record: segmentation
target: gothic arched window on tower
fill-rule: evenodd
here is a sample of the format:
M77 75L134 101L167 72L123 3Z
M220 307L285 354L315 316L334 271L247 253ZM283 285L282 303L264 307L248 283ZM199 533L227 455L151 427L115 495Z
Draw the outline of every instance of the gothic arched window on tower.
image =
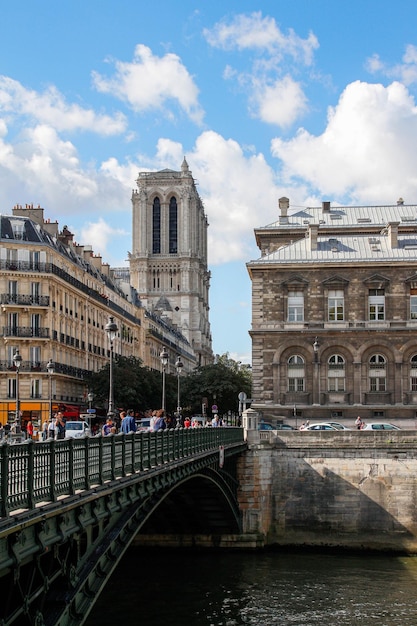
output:
M152 254L161 254L161 215L160 198L156 197L153 203L152 226Z
M169 253L177 254L178 249L178 219L177 202L175 197L171 197L169 205Z

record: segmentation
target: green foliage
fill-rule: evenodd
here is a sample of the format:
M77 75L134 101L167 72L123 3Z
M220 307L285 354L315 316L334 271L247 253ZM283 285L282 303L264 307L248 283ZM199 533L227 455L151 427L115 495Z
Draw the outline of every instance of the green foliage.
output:
M231 359L226 355L222 355L216 364L200 367L190 374L180 376L180 400L184 414L201 414L203 399L207 399L209 416L212 404L218 404L220 414L238 411L238 393L244 391L249 398L251 394L251 373L250 369ZM143 366L142 361L133 357L115 357L113 364L113 376L114 408L141 410L160 408L162 403L162 373ZM87 381L88 388L94 395L94 406L107 407L109 392L109 363L100 371L91 375ZM168 412L176 412L177 402L178 380L176 375L167 374L165 378L166 406Z
M198 368L183 380L181 394L183 407L188 406L191 413L201 413L202 399L207 399L209 414L212 404L218 405L220 415L229 411L237 412L239 407L238 395L242 390L249 398L251 394L251 373L250 369L231 359L226 354L219 358L217 363Z

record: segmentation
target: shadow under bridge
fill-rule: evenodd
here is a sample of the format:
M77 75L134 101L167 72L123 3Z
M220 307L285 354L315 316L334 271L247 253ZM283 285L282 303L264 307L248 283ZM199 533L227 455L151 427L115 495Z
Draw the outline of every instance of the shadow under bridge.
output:
M236 465L239 454L246 450L242 429L220 429L197 429L193 432L135 434L87 440L6 445L0 452L5 456L0 466L10 476L0 476L0 482L9 484L6 512L0 519L0 582L3 596L0 612L1 624L19 626L33 624L48 626L83 625L95 601L136 535L144 538L157 535L211 535L214 544L223 534L236 534L242 531L237 499ZM27 483L19 481L19 488L13 488L14 458L18 459L21 473L27 460L30 470ZM42 457L42 499L49 492L51 501L37 501L37 464ZM45 471L51 471L49 488L45 489ZM31 507L21 508L27 493Z

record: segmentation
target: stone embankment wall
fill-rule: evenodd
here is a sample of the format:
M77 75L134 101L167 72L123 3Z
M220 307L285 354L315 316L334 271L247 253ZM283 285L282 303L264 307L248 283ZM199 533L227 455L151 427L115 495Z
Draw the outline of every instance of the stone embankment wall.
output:
M340 547L355 549L375 549L417 553L417 431L378 432L366 431L332 432L282 431L276 436L270 432L247 430L249 449L239 460L239 475L240 488L238 496L243 518L243 532L263 538L264 545Z

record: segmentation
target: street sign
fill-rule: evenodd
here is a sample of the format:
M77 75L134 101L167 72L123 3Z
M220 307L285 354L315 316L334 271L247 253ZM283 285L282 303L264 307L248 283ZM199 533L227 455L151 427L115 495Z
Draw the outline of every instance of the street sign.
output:
M87 413L91 414L95 414L96 413L96 409L90 408L92 409L87 409Z
M247 394L244 392L240 392L238 396L239 401L241 402L245 402L247 399Z

